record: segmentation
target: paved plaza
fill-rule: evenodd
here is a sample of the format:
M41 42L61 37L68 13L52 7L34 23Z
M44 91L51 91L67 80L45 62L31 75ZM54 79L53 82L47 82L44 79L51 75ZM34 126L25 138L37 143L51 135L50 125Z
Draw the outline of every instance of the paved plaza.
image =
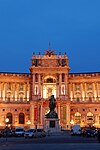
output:
M95 150L100 150L100 144L98 143L73 143L61 144L57 143L59 144L25 144L11 145L4 145L0 147L0 150L77 150L75 149L80 150L90 150L88 149Z
M72 136L68 134L64 134L62 135L55 135L47 136L45 137L46 138L26 139L23 137L15 138L17 137L6 138L8 139L4 138L0 138L0 150L28 150L26 149L31 150L61 150L61 149L64 150L76 150L74 149L81 150L90 150L88 149L95 150L100 150L100 142L99 144L97 138L88 138L80 136Z

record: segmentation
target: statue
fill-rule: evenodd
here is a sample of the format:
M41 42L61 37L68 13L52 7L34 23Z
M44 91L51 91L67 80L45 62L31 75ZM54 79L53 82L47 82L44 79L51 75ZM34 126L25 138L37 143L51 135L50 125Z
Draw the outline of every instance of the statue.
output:
M49 104L50 111L54 111L54 110L56 106L56 99L55 101L54 95L51 95L50 99L48 100L50 101Z
M56 98L55 100L54 95L51 95L51 96L49 100L49 105L50 111L47 115L46 113L46 118L58 118L58 114L56 113L54 109L55 109L56 105Z

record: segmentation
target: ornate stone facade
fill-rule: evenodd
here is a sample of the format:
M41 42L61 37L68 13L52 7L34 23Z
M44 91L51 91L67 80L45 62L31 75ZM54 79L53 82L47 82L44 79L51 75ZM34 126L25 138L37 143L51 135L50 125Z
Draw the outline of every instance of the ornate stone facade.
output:
M5 123L6 118L9 118L8 126L13 126L36 127L44 127L45 121L44 123L45 117L49 110L49 99L52 94L56 99L56 108L55 110L58 114L60 125L64 128L69 128L73 124L80 124L81 126L92 125L97 126L95 127L100 127L100 72L94 73L68 73L70 69L68 65L68 59L66 54L62 55L60 53L56 55L52 50L45 50L46 54L42 55L38 54L38 55L33 54L32 59L32 64L30 68L30 74L24 73L26 74L16 73L0 73L0 127L2 128L6 126L6 121Z

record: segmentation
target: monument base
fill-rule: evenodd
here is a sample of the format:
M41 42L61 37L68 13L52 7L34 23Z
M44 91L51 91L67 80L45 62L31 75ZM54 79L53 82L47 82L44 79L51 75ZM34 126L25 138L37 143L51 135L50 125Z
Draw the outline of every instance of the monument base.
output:
M61 133L61 129L59 125L59 119L53 118L46 118L45 121L45 130L48 134L49 132L52 133Z

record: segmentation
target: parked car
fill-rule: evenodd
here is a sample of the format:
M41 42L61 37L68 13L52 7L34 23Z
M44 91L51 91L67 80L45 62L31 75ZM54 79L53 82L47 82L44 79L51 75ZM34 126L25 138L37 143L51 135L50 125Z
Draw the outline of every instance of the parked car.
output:
M46 131L45 133L44 129L38 128L40 129L36 129L34 132L34 137L45 137L46 135Z
M30 129L24 132L24 137L26 138L30 138L34 137L34 133L35 129Z
M45 133L44 129L30 129L24 132L24 137L26 138L30 138L35 137L33 138L41 137L45 137L46 135L46 131Z
M81 135L82 133L80 125L76 124L78 125L73 125L73 126L71 130L71 135Z
M96 133L95 135L95 130L94 130L90 128L87 128L82 131L82 135L88 137L95 137Z
M40 129L36 129L34 132L34 137L45 137L46 135L46 133L44 129L38 128Z
M24 131L25 133L24 127L16 127L15 132L15 136L20 137L20 136L24 136Z

